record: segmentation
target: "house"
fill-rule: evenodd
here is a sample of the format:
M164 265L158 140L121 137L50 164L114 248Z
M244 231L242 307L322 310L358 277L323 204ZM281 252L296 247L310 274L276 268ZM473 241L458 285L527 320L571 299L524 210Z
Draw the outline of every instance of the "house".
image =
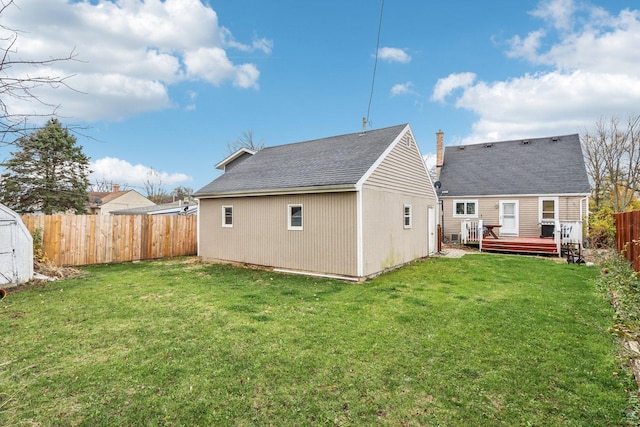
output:
M161 204L143 207L115 210L109 212L113 215L193 215L197 215L198 211L198 203L191 201L184 201L180 200L175 202Z
M498 240L513 240L525 238L550 239L556 247L556 253L560 253L560 244L571 243L583 245L583 221L588 215L590 187L578 134L465 145L444 147L443 133L438 131L436 139L437 145L436 166L439 171L439 177L436 186L442 203L443 217L443 233L445 240L458 241L480 241L484 238L486 244L494 243Z
M279 270L357 280L361 280L436 252L437 196L409 125L404 124L387 128L265 148L257 152L244 149L219 163L216 167L225 171L222 175L195 193L200 202L199 223L199 255L204 259L237 262L273 267Z
M2 204L0 204L0 285L9 287L29 281L34 277L33 260L33 240L32 236L22 220L19 214ZM2 293L0 293L0 299L2 299Z
M86 206L88 214L108 214L115 210L154 206L155 204L135 190L120 191L119 185L113 185L113 191L109 192L88 192L89 201Z

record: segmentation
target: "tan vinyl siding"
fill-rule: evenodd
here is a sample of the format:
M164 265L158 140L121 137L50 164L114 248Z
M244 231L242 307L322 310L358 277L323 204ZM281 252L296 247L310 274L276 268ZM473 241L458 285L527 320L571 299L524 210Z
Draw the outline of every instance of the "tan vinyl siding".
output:
M423 161L410 133L407 133L365 182L367 186L383 188L416 195L430 195L435 201L436 197L434 191L431 187L431 182L427 175Z
M528 196L524 197L506 196L500 197L467 197L443 198L444 204L444 233L446 238L450 239L452 234L459 234L461 222L466 218L453 216L454 204L454 200L478 200L478 218L470 218L473 219L483 219L483 221L490 223L499 224L500 220L499 215L499 201L517 200L519 204L519 237L540 237L540 231L539 196ZM580 200L585 196L558 196L559 220L581 220L580 215Z
M111 211L134 208L153 206L156 204L135 191L128 191L120 196L99 206L98 214L110 214Z
M434 202L423 196L408 195L395 192L369 188L365 188L363 195L363 232L364 276L368 276L411 261L429 255L428 212L428 206L435 206ZM411 228L404 228L404 205L411 205L412 215L412 223Z
M356 192L336 193L209 199L201 199L200 204L200 243L199 254L204 258L248 263L302 271L351 276L357 276ZM288 206L292 204L301 204L303 208L303 230L288 230ZM222 206L233 206L233 227L222 227Z
M364 276L369 276L422 257L429 256L428 206L437 208L437 199L421 157L410 133L407 133L371 175L363 185L363 244ZM412 215L412 228L404 228L403 216L405 205L411 205Z

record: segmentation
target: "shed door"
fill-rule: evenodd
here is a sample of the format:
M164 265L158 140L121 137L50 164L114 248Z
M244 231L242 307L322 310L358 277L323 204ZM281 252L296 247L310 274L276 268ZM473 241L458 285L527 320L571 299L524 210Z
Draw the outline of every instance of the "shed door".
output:
M17 281L17 266L15 258L15 233L16 221L0 221L0 284L13 283Z

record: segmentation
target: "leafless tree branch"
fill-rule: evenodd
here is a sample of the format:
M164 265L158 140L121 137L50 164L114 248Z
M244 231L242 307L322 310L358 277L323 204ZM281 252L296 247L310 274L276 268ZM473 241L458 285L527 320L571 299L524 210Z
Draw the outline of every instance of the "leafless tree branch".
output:
M38 129L37 125L30 125L28 120L37 117L47 117L56 116L60 105L52 104L44 101L36 95L35 90L40 87L47 86L55 89L61 87L74 90L67 82L75 75L73 74L62 76L36 73L22 72L18 68L30 68L36 70L43 68L47 69L56 64L68 61L77 61L77 54L73 48L68 55L52 57L45 59L29 59L17 58L16 44L20 36L20 31L0 24L0 28L8 34L0 39L0 146L11 144L17 139ZM9 100L19 101L34 102L51 109L47 114L33 113L15 113L11 111ZM13 0L1 0L0 5L0 16L11 6L17 7Z

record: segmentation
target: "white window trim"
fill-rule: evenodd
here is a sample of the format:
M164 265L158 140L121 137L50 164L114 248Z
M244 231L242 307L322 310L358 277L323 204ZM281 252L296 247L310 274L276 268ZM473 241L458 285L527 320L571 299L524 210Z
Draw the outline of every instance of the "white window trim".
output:
M539 209L538 213L539 217L539 222L548 222L555 221L559 220L559 197L539 197ZM554 219L547 218L543 218L543 201L554 201Z
M478 218L479 205L477 199L454 199L453 202L452 207L453 217L464 218ZM456 205L459 203L465 203L465 212L466 210L466 204L470 203L474 203L475 205L475 214L457 214L456 211Z
M234 216L233 209L233 205L224 205L226 206L222 206L222 227L229 228L233 228ZM226 224L226 211L227 207L231 209L231 224Z
M304 222L304 209L302 204L289 204L288 207L287 212L288 230L303 230ZM299 226L293 226L291 222L292 218L292 208L294 208L295 207L300 207L301 209L301 225Z
M410 204L404 204L403 207L403 223L404 229L408 229L412 228L412 205ZM407 218L409 219L409 224L405 223ZM406 212L406 211L408 207L409 211L408 216Z

